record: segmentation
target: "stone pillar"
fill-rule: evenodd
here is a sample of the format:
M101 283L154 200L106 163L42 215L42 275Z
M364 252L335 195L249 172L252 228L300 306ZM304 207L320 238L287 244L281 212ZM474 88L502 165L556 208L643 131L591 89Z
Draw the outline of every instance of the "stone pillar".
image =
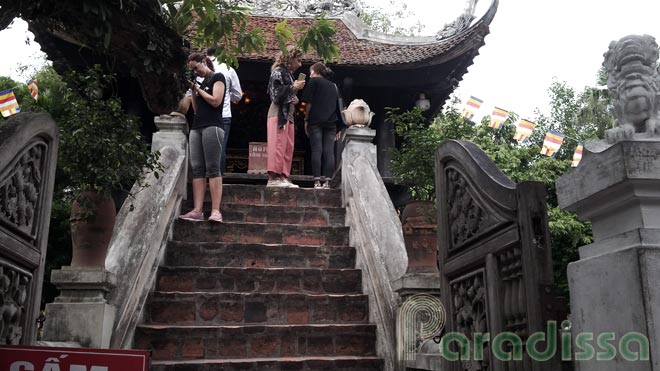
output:
M572 333L574 344L578 334L588 332L595 334L593 340L588 341L598 353L606 351L597 344L598 336L607 333L614 333L615 338L608 341L616 348L614 360L596 360L596 354L589 361L576 361L577 371L611 371L624 369L628 371L660 371L660 141L645 140L619 142L597 153L590 152L588 143L581 164L556 182L560 208L576 212L579 218L591 221L593 227L594 243L580 248L580 260L568 265L568 274L571 302ZM650 341L650 359L633 362L626 361L620 347L622 336L637 332ZM633 342L630 348L637 351L640 347ZM602 142L595 142L590 147L602 146Z
M370 163L377 164L377 152L376 147L372 142L376 135L376 131L362 125L352 125L347 128L341 138L341 163L342 171L347 164L352 164L357 157L366 156ZM349 187L342 185L344 203L351 195ZM346 182L345 178L342 174L342 182Z
M152 151L157 151L167 146L172 146L180 153L185 153L188 159L188 155L187 136L189 132L188 125L185 116L176 114L177 115L161 115L154 118L154 122L158 130L153 136L152 141ZM184 164L184 173L177 186L183 199L187 199L188 167L188 160Z
M159 150L165 146L172 146L181 151L187 151L187 142L186 137L188 133L188 125L185 116L179 115L161 115L154 118L154 122L159 132L154 133L152 141L152 151Z
M441 335L446 319L446 311L441 300L441 277L436 267L435 272L420 272L411 260L410 252L407 245L408 257L408 269L402 277L393 282L392 288L399 296L401 304L397 311L397 348L400 365L402 369L409 368L423 370L442 370L442 361L439 344L432 339L425 339L424 344L420 346L416 343L421 337L418 329L420 325L419 319L424 318L424 327L431 327L437 324L439 329L437 335ZM434 243L433 250L437 249ZM404 225L404 237L406 232ZM434 267L436 263L434 259L433 263Z
M367 156L371 163L376 164L376 160L377 156L376 151L376 147L372 142L376 135L376 131L361 125L353 125L346 129L342 138L342 143L343 147L342 154L342 164L351 164L357 156Z
M115 318L116 308L106 302L105 296L116 284L116 276L104 269L88 269L65 266L60 270L52 270L51 275L51 282L59 288L61 292L54 302L46 305L46 319L44 329L44 341L53 342L76 342L84 347L97 348L108 348L110 343Z

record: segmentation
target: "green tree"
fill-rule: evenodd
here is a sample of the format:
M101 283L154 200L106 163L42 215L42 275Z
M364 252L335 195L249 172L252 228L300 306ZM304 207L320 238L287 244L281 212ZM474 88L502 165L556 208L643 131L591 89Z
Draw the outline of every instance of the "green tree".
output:
M136 181L140 181L144 170L161 169L157 164L158 154L151 152L142 139L137 123L121 110L121 102L111 93L112 77L103 74L98 66L84 73L72 73L65 82L52 67L48 66L35 74L39 89L38 101L32 98L25 83L20 83L6 77L0 77L0 90L12 88L22 112L48 112L60 128L60 141L50 222L50 228L42 304L52 301L58 292L49 282L50 271L70 262L71 255L70 218L71 201L78 196L80 190L93 188L108 193L126 190ZM1 125L10 118L0 118ZM114 97L102 99L104 93Z
M393 155L392 170L403 184L414 182L423 185L422 189L427 193L433 183L432 176L410 165L400 166L415 161L405 161L407 156L428 167L433 163L421 156L429 148L436 148L446 139L469 140L480 146L501 170L515 182L530 180L543 182L547 190L547 205L555 284L560 294L568 299L568 289L566 273L567 264L578 259L578 247L592 242L591 223L579 221L575 214L560 210L557 199L555 181L571 169L571 160L578 141L602 137L605 129L611 127L613 120L608 113L609 97L606 90L589 87L579 94L565 82L554 81L549 88L550 106L550 117L538 114L535 119L537 126L532 136L525 143L519 143L513 138L518 115L512 111L500 130L488 127L489 115L478 126L462 118L455 102L433 120L431 125L425 124L423 118L413 110L405 113L390 113L387 120L394 120L397 134L402 138L402 145ZM554 158L542 155L540 151L546 132L552 128L566 135L564 145ZM413 149L423 149L419 153Z
M577 247L590 242L591 231L588 223L581 223L574 214L562 211L558 208L555 181L570 169L571 160L567 158L569 151L571 158L575 145L565 146L562 157L558 154L555 158L542 155L540 151L544 137L548 127L561 131L566 129L565 125L551 125L558 123L543 117L537 118L537 127L529 140L524 143L519 143L513 138L515 130L513 123L516 116L514 112L499 131L484 125L490 117L485 118L474 137L461 139L472 141L483 149L499 168L504 173L516 183L529 180L540 181L546 186L549 229L552 252L555 286L560 295L568 298L568 290L566 272L567 264L577 259ZM556 94L552 93L551 112L555 112L557 117L571 117L571 110L577 110L571 97L572 91L566 87L566 91L560 90L563 94ZM566 112L560 108L562 104L566 107Z
M194 48L201 49L211 46L217 46L220 59L236 66L238 54L262 50L264 45L264 30L248 27L249 9L236 6L234 1L186 0L117 0L99 1L87 0L35 1L31 2L0 0L0 30L4 29L17 17L25 20L38 41L50 41L54 34L62 34L65 40L78 48L79 59L67 58L57 52L56 70L62 74L70 70L83 71L95 64L101 64L107 72L135 78L150 109L156 113L167 113L172 111L178 103L184 86L182 75L185 70L185 61L192 45L183 38L190 37ZM332 39L335 31L332 21L318 16L307 28L291 31L296 37L296 44L304 51L314 50L322 59L331 60L338 57L338 49Z
M592 242L591 223L579 221L576 214L560 210L557 199L555 181L562 175L570 170L573 153L579 141L593 140L603 138L605 130L613 125L613 119L608 110L610 102L607 90L596 87L586 87L583 91L578 93L565 82L554 81L548 89L550 100L550 116L538 115L535 119L537 126L527 143L519 145L513 138L514 125L505 125L498 133L492 133L493 129L482 125L476 137L464 138L480 145L506 175L516 182L527 180L541 181L545 184L548 192L547 204L554 267L555 283L560 292L568 298L568 287L566 273L567 264L578 259L578 247ZM539 154L546 132L551 129L556 130L565 135L564 144L555 157L549 157Z
M402 140L399 148L392 148L392 154L391 169L397 182L404 185L408 186L412 200L419 200L430 201L435 199L435 181L434 177L435 151L440 143L453 138L472 137L475 133L475 126L466 123L465 119L455 110L450 110L440 113L429 126L426 119L418 108L400 113L398 108L386 108L386 121L394 127L395 134Z
M360 9L359 17L370 29L388 34L403 36L413 36L418 35L423 31L424 27L419 21L412 26L406 27L399 25L394 21L398 20L415 18L413 12L408 9L408 5L404 2L399 0L387 0L384 5L380 3L378 7L365 4L364 0L358 0L357 5Z
M216 57L234 65L238 65L237 55L254 51L262 51L264 47L264 30L257 28L249 29L249 8L240 6L231 1L187 0L164 0L163 16L176 31L183 35L188 34L191 24L195 24L196 31L192 35L192 39L195 45L201 47L214 45L218 48ZM287 26L286 20L278 24L274 31L282 52L286 51L287 45L294 44L305 53L314 50L323 60L332 60L339 57L338 48L331 38L336 32L333 21L326 19L322 15L314 18L310 26L295 30ZM275 1L273 6L278 7L282 5L280 1Z

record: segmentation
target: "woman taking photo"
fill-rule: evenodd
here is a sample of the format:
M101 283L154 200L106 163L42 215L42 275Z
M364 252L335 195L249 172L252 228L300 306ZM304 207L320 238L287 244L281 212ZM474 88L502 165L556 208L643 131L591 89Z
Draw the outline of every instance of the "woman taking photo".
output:
M312 172L314 181L314 188L329 188L329 181L333 175L335 163L334 154L334 144L339 123L338 110L338 90L335 84L326 79L334 73L320 61L310 66L310 81L303 94L302 101L306 103L305 110L305 130L310 139Z
M299 102L296 93L305 86L305 81L294 81L292 73L300 68L302 53L298 50L290 50L285 54L281 54L276 60L272 67L268 87L268 91L271 101L267 117L267 162L268 180L267 187L278 187L299 188L289 180L292 163L294 148L294 140L295 128L294 123L295 105Z
M204 216L202 210L206 188L206 178L208 178L211 197L211 214L208 221L221 222L220 204L222 195L222 179L220 167L224 131L222 129L222 111L225 88L225 79L223 73L214 73L212 61L200 53L192 53L188 59L188 67L197 76L203 78L203 82L189 81L192 92L192 106L195 113L194 121L189 136L189 142L194 208L189 212L178 217L181 219L195 221L204 221Z

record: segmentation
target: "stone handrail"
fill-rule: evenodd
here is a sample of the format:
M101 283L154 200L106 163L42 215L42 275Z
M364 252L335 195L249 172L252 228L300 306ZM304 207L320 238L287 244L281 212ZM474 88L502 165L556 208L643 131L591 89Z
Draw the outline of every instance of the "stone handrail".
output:
M357 250L356 258L357 266L363 273L363 291L369 295L370 321L378 324L377 347L378 355L384 358L384 370L395 370L397 366L396 351L396 328L395 324L397 309L399 305L399 296L393 289L393 283L405 273L408 262L400 221L376 166L376 147L371 143L375 135L375 131L365 127L353 127L346 130L343 138L344 148L342 155L341 175L343 203L346 208L347 224L350 228L350 242Z
M131 192L136 196L127 200L117 216L115 228L106 259L106 269L117 276L117 285L107 296L108 302L117 309L110 348L131 348L135 326L140 322L147 297L155 281L156 273L168 239L172 222L176 218L182 198L185 194L187 175L187 142L186 137L187 125L184 117L162 115L154 120L159 131L153 135L152 151L160 151L163 170L157 179L152 172L146 177L149 187L142 189L134 187Z

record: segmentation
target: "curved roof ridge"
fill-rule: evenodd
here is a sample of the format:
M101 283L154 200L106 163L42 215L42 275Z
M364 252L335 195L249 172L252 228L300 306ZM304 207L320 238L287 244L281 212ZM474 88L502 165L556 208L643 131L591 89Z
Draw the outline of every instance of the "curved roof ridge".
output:
M343 22L353 33L359 39L387 44L408 45L416 45L435 44L444 42L470 32L475 29L484 25L488 26L494 18L499 4L499 0L492 0L491 4L485 14L470 26L455 34L449 37L439 39L435 36L401 36L393 35L369 29L365 23L352 12L345 12L339 17Z
M355 67L380 66L392 69L404 69L413 66L425 66L438 65L462 56L470 59L478 54L478 49L484 45L484 39L490 30L489 24L493 20L499 0L492 0L489 8L482 16L468 27L451 36L438 40L434 37L397 37L390 35L386 40L376 39L366 36L364 30L366 26L356 16L346 16L331 18L336 21L337 33L332 37L339 47L340 57L337 61L333 61L333 65L351 66ZM257 61L270 61L278 54L280 49L273 33L265 33L266 51L241 55L238 59ZM283 17L269 16L256 16L252 15L249 27L267 29L272 29L277 21L281 21ZM292 27L311 24L313 17L302 17L288 18ZM303 59L309 62L319 59L314 53L304 54Z

